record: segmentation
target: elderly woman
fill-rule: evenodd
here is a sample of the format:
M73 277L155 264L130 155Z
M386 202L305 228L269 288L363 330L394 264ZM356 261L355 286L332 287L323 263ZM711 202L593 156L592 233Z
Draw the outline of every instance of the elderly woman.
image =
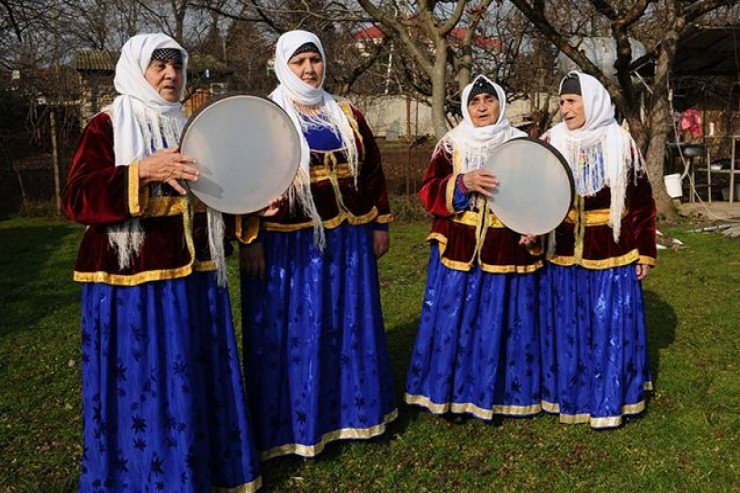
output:
M564 222L550 236L546 268L543 273L540 292L542 320L543 410L559 414L562 423L588 423L595 428L617 427L622 423L622 416L637 414L645 409L645 390L651 389L641 282L655 263L655 205L642 157L631 136L616 123L609 93L594 77L574 71L562 80L559 92L562 121L542 136L566 157L574 176L576 191L575 205Z
M264 459L290 453L310 457L320 454L326 443L338 439L366 439L383 433L396 412L379 295L377 260L389 247L387 224L391 219L378 146L360 111L344 101L338 101L323 89L326 59L321 42L312 32L293 31L283 34L277 42L275 70L280 83L270 97L290 115L300 135L303 152L298 175L276 217L263 220L257 245L242 247L242 292L245 374L252 415L256 426L258 447Z
M487 199L498 184L495 175L482 168L489 152L510 139L525 136L523 132L511 127L505 115L506 97L502 88L481 74L464 89L462 95L463 121L444 136L438 144L418 194L426 210L432 214L431 248L426 289L419 328L406 383L406 403L424 406L436 415L448 413L453 422L462 422L464 413L487 420L498 414L522 416L540 412L538 329L536 305L536 272L543 263L530 249L533 238L521 236L505 227L490 209Z
M258 460L253 445L226 287L217 278L215 257L223 257L223 238L208 238L221 215L209 210L187 193L182 182L198 180L198 171L192 159L178 152L178 139L185 121L179 101L186 85L187 54L173 39L161 34L137 35L124 44L114 78L119 97L91 120L84 130L69 173L63 199L65 211L74 220L87 225L73 276L82 283L82 353L84 440L80 491L209 491L220 488L254 492L259 486Z

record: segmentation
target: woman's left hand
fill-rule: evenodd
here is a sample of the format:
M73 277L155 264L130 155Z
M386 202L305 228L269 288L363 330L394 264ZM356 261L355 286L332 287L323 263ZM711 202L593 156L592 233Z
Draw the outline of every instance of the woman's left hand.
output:
M651 266L646 264L637 264L636 266L636 270L637 280L641 281L647 277L649 272L651 268Z
M528 246L533 244L537 239L538 238L534 235L528 234L520 236L519 245Z
M256 213L262 217L271 217L276 215L284 200L284 197L279 197L270 201L269 205Z
M373 249L376 256L378 258L382 257L388 250L390 245L390 235L388 231L378 230L374 230L374 240Z

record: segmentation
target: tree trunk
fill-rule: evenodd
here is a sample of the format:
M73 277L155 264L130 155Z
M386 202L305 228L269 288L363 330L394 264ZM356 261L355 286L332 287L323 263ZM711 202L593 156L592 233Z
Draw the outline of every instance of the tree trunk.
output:
M646 158L648 175L652 186L654 196L656 203L658 215L669 220L673 220L677 218L677 212L670 197L667 193L663 177L664 175L664 164L666 145L667 125L656 124L650 127L649 134L649 145ZM653 110L653 117L655 120L662 119L667 119L672 117L668 109L668 105L664 103L659 103Z
M445 76L446 62L446 48L445 43L438 43L432 77L432 122L435 134L438 139L442 138L448 129L445 114L446 88L446 80Z
M673 28L668 30L660 48L657 56L653 88L653 92L648 99L651 104L646 110L649 115L647 129L649 146L647 156L647 167L657 208L658 215L670 220L676 219L678 215L671 198L668 196L663 178L664 174L664 163L667 137L673 117L669 99L669 72L674 60L679 34L683 23L678 21Z
M53 172L55 191L55 201L58 212L61 212L62 208L61 202L60 183L60 172L58 152L57 141L57 131L55 111L54 107L50 107L50 127L52 151L52 158Z

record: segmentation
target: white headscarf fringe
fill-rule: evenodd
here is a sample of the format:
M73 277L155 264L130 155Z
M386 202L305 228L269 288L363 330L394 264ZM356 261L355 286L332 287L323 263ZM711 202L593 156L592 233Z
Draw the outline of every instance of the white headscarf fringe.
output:
M226 262L223 243L225 234L225 228L222 213L209 207L207 210L207 217L209 248L211 256L217 268L217 281L219 286L223 287L227 285L228 278L227 273Z
M579 77L586 121L580 129L569 130L564 122L557 124L543 136L564 155L570 166L573 173L576 191L580 196L592 196L608 185L611 192L609 225L612 229L614 242L619 242L622 218L626 200L627 178L630 168L634 168L634 180L645 168L644 161L632 137L616 122L610 96L602 84L592 76L573 71ZM550 241L550 248L554 248L554 241Z
M320 216L313 200L310 183L310 177L306 171L300 168L293 183L288 190L288 202L292 211L300 210L305 215L310 218L313 223L313 238L314 246L322 252L326 245L325 233L323 226L323 221Z
M131 266L133 259L140 251L144 241L144 231L137 217L132 219L111 225L107 227L107 233L109 247L115 252L118 262L118 267L122 270Z
M187 82L187 68L188 54L178 43L166 35L158 33L133 36L124 44L116 69L114 84L119 94L111 105L102 110L111 117L114 135L115 166L127 166L152 154L158 150L179 145L179 139L186 121L180 102L165 101L145 78L145 73L150 63L154 49L167 48L179 49L183 57L181 99L184 95ZM138 218L132 218L122 223L108 227L110 245L117 254L119 267L123 269L130 266L134 256L139 254L144 242L145 233ZM225 258L223 244L223 222L220 212L208 209L208 232L211 254L218 267L219 284L224 286L226 282ZM151 196L162 196L162 184L150 184Z

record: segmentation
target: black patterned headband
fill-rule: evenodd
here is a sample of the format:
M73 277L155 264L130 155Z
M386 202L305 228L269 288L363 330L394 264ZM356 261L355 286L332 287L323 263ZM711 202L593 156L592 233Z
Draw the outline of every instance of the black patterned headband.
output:
M158 60L162 60L167 61L171 60L173 63L183 65L183 56L181 50L174 48L160 48L153 51L151 57L150 61Z
M320 54L320 51L316 45L312 42L307 42L297 48L289 58L289 59L294 57L297 55L304 53L316 53Z
M498 99L497 94L493 85L489 83L486 79L479 78L472 87L467 100L466 104L470 105L470 103L477 95L485 93L490 95L496 99Z
M566 94L570 94L581 95L581 87L579 77L575 74L570 74L564 78L562 82L560 91L560 95Z

